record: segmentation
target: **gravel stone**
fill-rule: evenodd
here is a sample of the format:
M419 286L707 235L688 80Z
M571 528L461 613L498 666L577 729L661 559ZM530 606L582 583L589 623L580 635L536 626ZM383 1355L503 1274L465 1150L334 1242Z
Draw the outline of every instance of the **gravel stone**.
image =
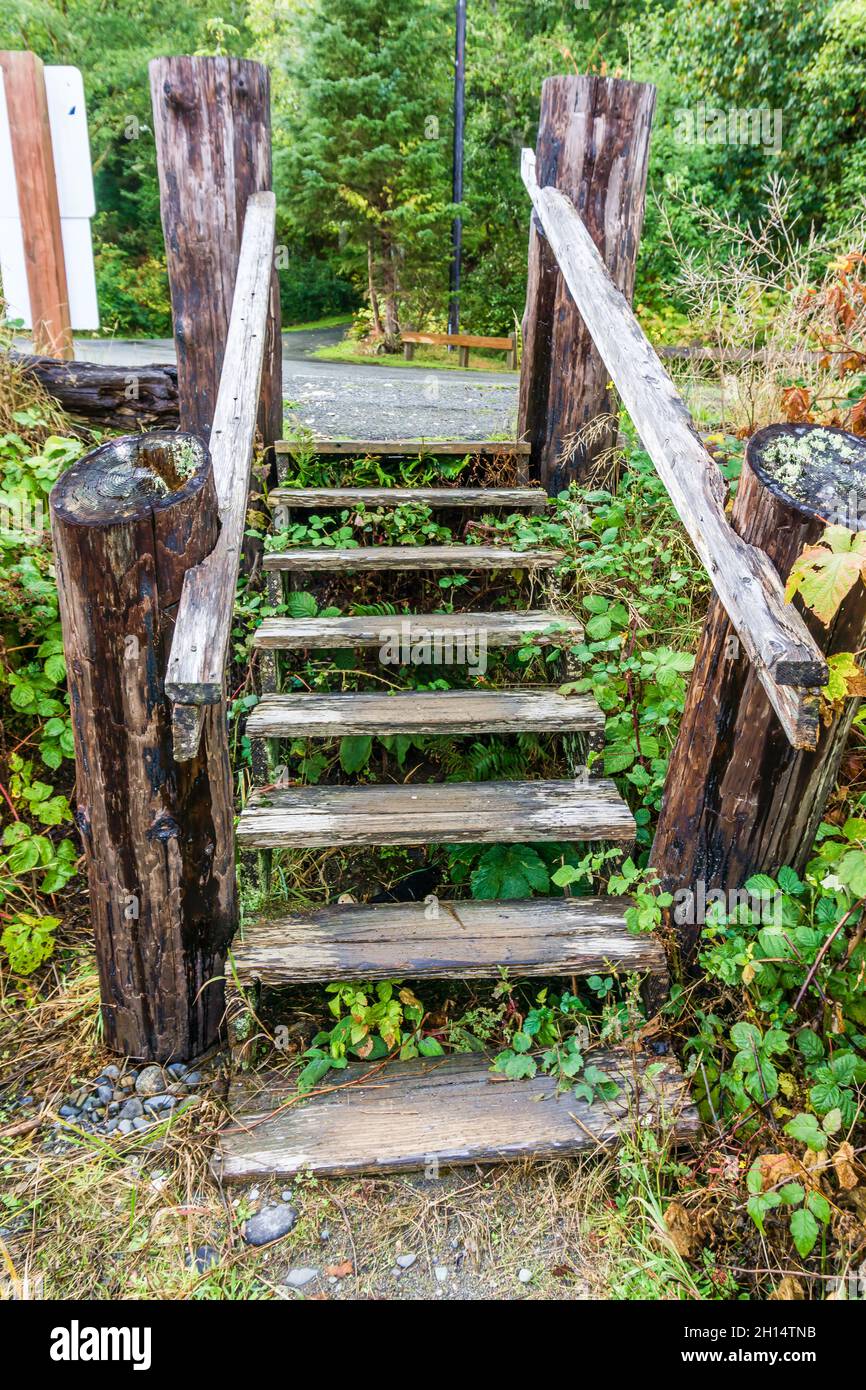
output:
M518 1278L521 1283L528 1284L532 1278L532 1271L527 1268L522 1268L518 1273Z
M412 1267L416 1263L417 1255L413 1253L405 1253L397 1256L395 1262L399 1268L404 1270Z
M144 1098L154 1096L164 1091L165 1079L161 1067L154 1065L149 1065L140 1072L135 1083L135 1088L138 1095Z
M219 1252L213 1247L205 1245L197 1248L192 1256L187 1252L185 1261L187 1268L194 1267L196 1272L200 1274L219 1264Z
M242 1233L244 1241L248 1244L256 1246L264 1245L281 1238L292 1230L297 1220L297 1211L289 1204L281 1203L264 1207L245 1222Z
M287 1285L294 1288L299 1288L303 1287L317 1277L319 1271L314 1268L297 1268L289 1271L283 1282Z
M132 1097L123 1103L120 1113L122 1118L132 1120L143 1115L144 1109L142 1102L138 1097Z

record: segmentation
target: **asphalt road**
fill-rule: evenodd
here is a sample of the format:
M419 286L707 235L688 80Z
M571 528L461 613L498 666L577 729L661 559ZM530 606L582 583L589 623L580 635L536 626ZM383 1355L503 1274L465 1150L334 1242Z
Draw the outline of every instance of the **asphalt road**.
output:
M284 333L282 362L288 433L293 420L319 437L460 439L493 437L511 432L515 427L517 403L517 376L484 372L351 364L315 360L308 355L322 345L341 341L343 328ZM75 339L76 359L135 367L153 363L174 362L175 354L172 340Z

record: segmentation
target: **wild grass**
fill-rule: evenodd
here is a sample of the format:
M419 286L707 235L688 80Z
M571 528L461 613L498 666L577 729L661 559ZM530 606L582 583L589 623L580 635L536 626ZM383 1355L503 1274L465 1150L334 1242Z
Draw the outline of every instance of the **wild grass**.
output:
M827 237L801 225L793 210L795 187L774 176L767 182L762 218L753 226L710 205L690 204L704 233L702 250L680 250L667 207L660 206L671 244L678 257L681 284L696 337L713 358L703 361L698 353L673 371L700 414L709 400L720 420L743 435L786 417L783 394L793 381L806 390L813 401L831 402L845 396L839 369L866 340L866 301L858 294L847 295L844 316L839 296L840 269L848 259L857 267L866 251L866 211L855 210L846 226Z

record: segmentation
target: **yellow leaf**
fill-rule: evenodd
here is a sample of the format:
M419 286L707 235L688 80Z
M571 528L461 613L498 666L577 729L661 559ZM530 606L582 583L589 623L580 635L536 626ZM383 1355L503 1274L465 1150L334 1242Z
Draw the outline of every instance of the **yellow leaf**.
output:
M859 1179L854 1165L855 1159L855 1153L851 1143L843 1142L833 1155L833 1163L837 1179L841 1188L849 1190L858 1186Z
M790 602L796 594L800 593L804 603L827 626L862 572L866 563L866 533L854 533L840 525L827 526L819 543L805 548L795 561L789 574L785 589L785 600Z

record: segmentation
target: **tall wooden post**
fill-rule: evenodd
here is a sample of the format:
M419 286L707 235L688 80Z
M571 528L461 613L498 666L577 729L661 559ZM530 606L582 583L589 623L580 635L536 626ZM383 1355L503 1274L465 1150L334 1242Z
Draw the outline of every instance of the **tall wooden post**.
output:
M1 51L0 56L10 128L33 330L34 353L69 360L74 356L58 196L43 65L35 53L24 51Z
M161 201L177 353L181 427L208 438L217 396L248 196L272 188L269 73L263 64L235 58L181 56L152 59L149 67ZM282 410L280 315L277 275L274 268L258 427L267 447L282 435Z
M701 924L690 909L714 890L739 889L751 874L790 865L799 870L805 864L836 778L858 701L849 699L822 720L815 750L793 748L773 710L755 668L743 652L721 602L713 596L701 639L677 741L668 768L662 807L651 856L665 889L684 895L678 899L680 940L687 955L699 937ZM758 432L750 441L731 519L735 531L770 557L784 580L802 549L822 535L825 516L849 516L849 498L866 497L866 442L841 431L819 430L820 435L843 441L838 469L825 443L810 462L784 465L786 445L776 441L809 439L811 427L774 425ZM806 611L806 623L822 652L862 652L866 634L866 587L858 580L827 627ZM858 527L857 508L847 524Z
M171 706L164 694L163 679L184 573L212 551L219 529L217 498L209 452L195 435L153 433L112 440L75 463L57 482L51 493L51 518L76 756L76 820L84 843L107 1046L122 1054L157 1061L192 1057L216 1041L224 1011L223 960L235 923L232 783L218 709L208 710L201 748L192 761L177 765L172 756Z
M649 143L656 92L651 85L594 76L555 76L543 82L535 171L539 186L555 186L573 201L619 289L631 300L638 246L643 222ZM554 495L572 480L592 476L594 460L616 442L616 424L601 427L587 446L574 449L574 437L590 422L611 411L609 376L570 294L551 251L533 215L529 237L529 261L519 401L519 435L532 443L531 471Z

